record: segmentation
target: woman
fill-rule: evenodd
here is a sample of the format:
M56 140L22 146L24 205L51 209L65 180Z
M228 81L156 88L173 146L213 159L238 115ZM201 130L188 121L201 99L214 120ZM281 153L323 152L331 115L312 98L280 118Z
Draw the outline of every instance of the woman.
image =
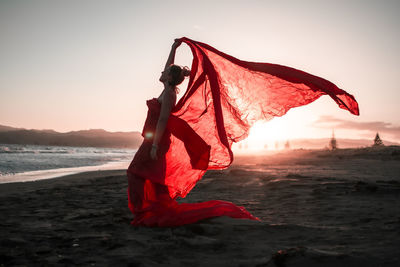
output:
M181 84L186 76L189 76L190 72L187 68L182 68L179 66L173 64L175 56L176 50L180 45L182 43L177 39L172 46L171 51L165 66L164 70L161 74L159 81L164 84L164 89L161 94L156 100L161 104L161 110L159 118L157 123L155 135L153 141L152 148L150 153L151 159L156 160L157 158L158 145L165 130L168 120L170 114L172 109L175 105L178 91L177 85Z
M175 200L176 196L171 198L168 187L164 182L166 164L165 160L166 154L171 144L170 140L171 132L167 129L167 125L171 112L175 106L178 90L177 85L183 82L184 78L190 74L189 69L174 65L174 61L176 50L181 44L180 40L176 39L172 46L171 51L163 71L159 80L164 84L164 89L158 98L154 98L146 102L149 108L147 118L142 133L144 140L137 152L127 171L128 177L128 194L129 208L135 216L131 224L139 226L176 226L195 222L202 219L224 215L236 218L242 218L257 219L242 208L236 206L230 202L220 201L210 201L201 203L187 204L178 204ZM185 132L185 126L177 126L174 133L179 136L179 130L184 135L191 136L189 132ZM193 137L192 142L196 141Z
M354 97L327 80L290 67L267 63L246 62L228 55L206 44L185 38L175 40L160 80L164 85L164 89L160 96L147 101L148 112L142 134L144 139L127 171L128 177L128 193L129 207L134 215L132 225L155 226L175 226L192 223L207 218L219 216L229 216L234 218L257 219L243 208L226 201L215 200L199 203L186 203L178 204L175 199L186 196L206 171L212 169L223 169L229 166L233 160L231 145L247 137L250 127L258 120L266 120L283 115L291 108L308 104L323 95L329 95L340 107L349 111L355 115L359 114L358 105ZM184 41L192 50L193 58L188 87L179 102L175 105L177 88L189 71L173 64L176 50Z

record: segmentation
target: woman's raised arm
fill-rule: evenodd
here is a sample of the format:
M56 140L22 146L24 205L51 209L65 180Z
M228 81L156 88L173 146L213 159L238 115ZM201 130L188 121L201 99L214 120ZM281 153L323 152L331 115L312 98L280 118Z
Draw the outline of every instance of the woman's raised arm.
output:
M171 50L165 66L164 71L168 68L167 67L174 63L175 56L176 50L181 44L182 43L179 39L175 39L175 40L171 48Z

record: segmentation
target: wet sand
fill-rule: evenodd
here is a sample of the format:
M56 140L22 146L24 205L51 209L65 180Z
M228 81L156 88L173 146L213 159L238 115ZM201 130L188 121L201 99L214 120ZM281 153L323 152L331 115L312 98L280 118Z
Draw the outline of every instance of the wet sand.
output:
M155 228L133 227L129 224L132 217L127 207L125 170L84 173L48 180L0 185L1 217L0 266L15 266L55 265L64 266L78 265L91 266L300 266L400 266L400 234L400 147L388 147L380 149L357 149L333 151L297 151L265 156L237 156L232 166L226 170L208 172L183 202L197 202L215 199L226 200L245 207L254 215L260 218L261 222L223 217L205 220L195 224L172 228Z

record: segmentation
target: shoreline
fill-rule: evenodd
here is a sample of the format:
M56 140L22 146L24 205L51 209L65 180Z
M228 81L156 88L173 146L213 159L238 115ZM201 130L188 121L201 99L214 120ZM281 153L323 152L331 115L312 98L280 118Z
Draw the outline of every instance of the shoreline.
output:
M235 151L233 165L243 158L254 157L259 159L276 157L289 159L293 159L295 157L310 156L316 156L322 158L331 158L335 157L342 158L366 158L388 160L400 160L400 146L383 146L381 147L371 147L349 148L340 148L334 151L323 149L296 149L286 150L255 152L251 152ZM99 165L93 165L63 168L39 170L22 172L20 173L0 175L0 184L22 182L27 182L39 180L44 180L62 177L64 176L92 171L127 169L132 159L125 161L109 162Z
M121 162L108 162L104 164L99 165L83 166L66 168L62 168L42 170L32 171L17 173L10 175L0 175L0 184L15 183L20 183L52 179L58 178L75 174L98 171L117 170L127 169L131 161L123 161Z
M48 190L57 187L73 186L78 186L83 183L94 181L106 177L121 176L126 175L126 169L112 169L110 170L96 170L86 171L54 177L46 179L41 179L29 181L21 182L16 182L0 183L0 197L9 195L14 194L24 193L39 190Z

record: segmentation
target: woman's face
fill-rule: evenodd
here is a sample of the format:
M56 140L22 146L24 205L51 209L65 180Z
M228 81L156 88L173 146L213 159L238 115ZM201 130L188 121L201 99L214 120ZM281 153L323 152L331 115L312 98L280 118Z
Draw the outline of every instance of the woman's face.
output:
M171 80L171 76L169 74L170 67L167 68L167 69L161 72L161 77L160 75L159 81L163 83L168 82Z

